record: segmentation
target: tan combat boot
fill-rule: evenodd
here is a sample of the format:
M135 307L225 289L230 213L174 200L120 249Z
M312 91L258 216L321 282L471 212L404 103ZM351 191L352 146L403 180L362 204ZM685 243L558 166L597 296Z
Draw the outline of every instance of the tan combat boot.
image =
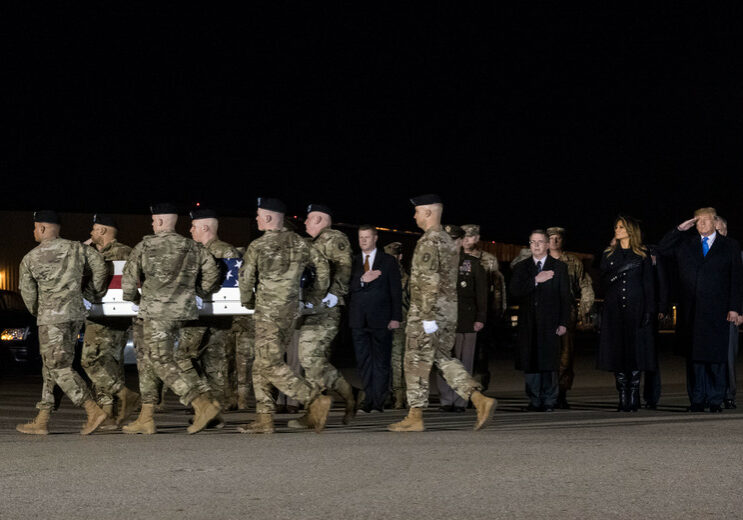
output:
M421 432L425 430L422 413L423 409L421 408L411 408L407 416L402 421L388 425L388 430L395 432Z
M50 416L50 411L41 409L38 413L34 420L25 424L19 424L16 426L16 430L24 434L47 435L49 430L47 429Z
M99 429L102 431L108 431L115 430L119 427L116 420L113 416L113 404L106 404L101 407L107 416L106 420L102 423Z
M256 420L248 424L238 427L238 431L241 433L262 434L271 434L275 432L273 417L272 413L256 413Z
M122 432L130 434L155 434L157 430L154 420L155 406L154 404L142 404L140 413L137 419L131 423L123 427Z
M121 426L137 409L141 403L140 395L136 392L132 391L125 387L116 394L119 399L118 413L116 419L116 425Z
M309 423L312 424L316 432L320 433L324 428L332 402L330 396L320 395L309 405L308 416Z
M344 379L339 379L336 384L335 390L345 402L345 412L341 422L345 425L348 425L352 421L356 414L355 400L353 394L353 390L349 383Z
M487 397L477 390L471 394L470 398L477 411L477 421L473 429L478 430L482 428L492 417L497 405L496 399Z
M96 402L89 398L83 405L87 414L87 420L80 432L83 435L88 435L95 431L106 419L109 416L98 406Z
M402 389L398 389L394 391L394 409L405 409L405 391Z
M288 421L287 426L293 429L304 429L313 428L309 418L309 411L299 418Z
M202 430L214 419L220 414L220 407L215 405L214 402L202 394L193 400L191 404L194 410L194 417L193 424L187 428L188 434L193 434Z

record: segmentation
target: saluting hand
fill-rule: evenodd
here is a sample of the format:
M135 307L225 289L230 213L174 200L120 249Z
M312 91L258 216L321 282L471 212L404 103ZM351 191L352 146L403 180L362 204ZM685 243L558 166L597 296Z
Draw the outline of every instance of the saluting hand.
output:
M698 216L693 218L685 221L677 226L678 231L685 231L691 229L694 225L698 219Z
M552 270L545 270L538 273L535 277L536 284L537 283L542 283L547 281L553 278L554 276L554 271Z

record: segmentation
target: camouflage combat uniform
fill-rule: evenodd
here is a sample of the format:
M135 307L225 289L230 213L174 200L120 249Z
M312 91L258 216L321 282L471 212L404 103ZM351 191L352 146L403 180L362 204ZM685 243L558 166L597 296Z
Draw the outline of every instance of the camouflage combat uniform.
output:
M295 233L283 228L279 230L269 230L250 244L239 272L239 282L242 306L254 308L255 342L255 359L253 365L253 382L256 400L256 411L260 414L269 414L275 412L275 403L271 390L273 386L288 396L304 404L308 404L320 394L320 388L294 374L284 360L284 353L293 333L293 324L299 314L300 279L306 266L310 260L309 246ZM319 284L327 284L327 280L320 280Z
M412 408L424 408L428 406L430 371L434 362L449 386L464 399L468 400L474 391L480 390L480 386L467 372L460 361L451 357L457 323L457 282L459 258L459 250L447 233L440 228L425 231L417 243L411 264L410 287L410 307L407 318L406 335L406 347L404 365L408 404ZM439 329L431 334L425 333L422 322L436 320Z
M235 335L233 331L233 318L229 316L204 317L184 323L181 329L178 347L175 352L175 359L183 371L195 368L200 377L202 393L208 393L223 406L227 405L228 397L231 393L229 376L230 354L234 359L234 349ZM237 258L241 256L235 247L218 239L213 239L203 247L216 259L231 258Z
M196 295L197 285L201 293L212 292L219 280L219 270L212 256L199 244L172 231L164 231L145 237L133 250L124 268L122 280L123 296L125 300L138 302L137 283L143 279L142 292L138 315L142 320L142 342L136 347L143 350L141 357L145 372L151 376L143 378L140 370L140 388L143 404L156 404L159 400L158 388L150 382L153 374L179 396L183 404L188 405L203 392L198 375L193 368L182 371L174 359L174 346L183 322L197 318Z
M305 376L309 381L323 389L331 389L345 393L350 387L341 374L329 361L332 342L338 333L344 297L348 295L352 261L351 246L345 233L325 227L312 241L312 245L328 262L330 269L330 285L327 292L338 297L338 304L331 308L324 305L316 306L316 312L304 317L300 330L298 350L300 364L305 369Z
M574 335L578 317L586 315L593 305L595 297L590 276L584 270L582 261L574 255L563 252L558 259L568 265L569 283L572 305L570 318L567 328L567 333L562 336L561 343L559 374L559 389L561 393L572 388L574 377Z
M20 290L25 303L31 313L37 317L40 353L43 361L42 373L43 385L41 401L36 405L37 410L54 410L54 386L58 385L77 407L92 398L91 392L82 378L72 367L76 341L86 315L81 287L84 272L89 269L92 275L84 295L91 300L97 300L105 294L108 271L102 256L92 248L75 241L57 238L44 241L23 257L20 267Z
M84 341L81 358L81 364L93 384L99 406L113 405L115 395L125 387L124 363L124 352L132 320L128 318L121 318L101 316L87 319L85 323L85 330ZM114 240L99 251L109 267L108 276L112 276L112 265L107 262L114 261L127 260L131 251L130 247Z
M409 276L400 262L398 262L401 276L402 296L402 321L399 328L394 330L391 352L392 390L394 394L401 390L405 391L405 385L403 365L406 338L405 331L407 320L407 316L410 305L410 299Z

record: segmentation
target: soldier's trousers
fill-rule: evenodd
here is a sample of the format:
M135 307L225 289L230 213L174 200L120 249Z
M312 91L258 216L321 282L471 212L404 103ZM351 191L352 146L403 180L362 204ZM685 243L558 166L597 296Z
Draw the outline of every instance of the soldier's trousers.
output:
M291 322L285 322L279 323L269 318L255 318L255 358L253 366L253 382L256 399L256 413L273 413L275 409L275 402L272 396L272 385L288 396L306 405L312 402L320 393L320 388L303 378L297 376L284 361L284 355L294 329Z
M164 320L144 319L143 328L143 339L142 344L146 361L156 377L158 378L178 396L183 404L188 405L197 397L203 393L198 376L194 368L182 370L177 363L174 356L175 343L179 335L183 321L175 320ZM150 405L155 403L142 400ZM147 395L148 399L152 399L152 395ZM158 396L155 402L160 401Z
M408 323L406 332L407 336L404 367L407 390L407 400L411 408L424 408L428 407L430 373L433 363L439 369L448 385L463 399L468 400L473 392L482 388L470 375L459 360L453 358L451 354L454 344L455 332L455 324L439 324L439 330L431 334L426 334L420 321Z
M80 406L87 400L92 398L90 391L82 377L72 368L75 352L75 344L82 325L82 321L75 321L55 324L43 325L38 325L39 346L43 364L42 369L43 386L41 399L36 405L37 410L54 410L54 387L58 385L76 406Z
M393 335L391 354L392 389L394 391L405 389L404 372L403 368L404 364L405 342L406 338L405 333L405 323L401 323L399 328L394 330Z
M337 336L341 315L341 308L337 306L314 315L305 316L300 331L298 350L300 363L305 372L305 377L313 384L319 386L324 390L329 389L336 390L340 381L346 381L341 374L329 361L332 341Z
M233 377L236 383L238 397L244 400L248 400L251 390L253 377L252 374L255 355L255 321L253 315L248 315L239 317L234 320L233 328L235 332L235 372Z
M477 332L469 333L456 333L452 356L461 361L466 371L471 374L473 369L474 364L477 336ZM439 390L440 403L443 407L449 405L463 408L467 406L467 401L456 394L439 373L437 379L437 383Z
M293 372L299 376L304 377L304 373L299 361L298 352L298 347L300 331L295 329L291 334L291 338L287 346L286 357L286 362ZM298 406L299 402L280 392L276 399L277 404L288 406Z
M228 361L227 348L229 342L234 342L231 319L227 319L224 324L208 326L201 325L197 322L188 322L180 329L180 340L174 355L176 361L184 372L193 368L199 376L200 393L208 393L222 405L226 405L225 394L225 388L227 384Z
M574 381L574 340L577 315L577 311L574 307L571 312L571 316L567 328L567 332L561 338L560 362L559 365L558 377L559 391L564 392L571 389Z
M144 341L144 320L140 318L134 318L133 323L133 336L137 360L137 364L140 394L142 403L145 404L157 405L160 401L163 384L162 380L158 377L147 356L147 348Z
M125 383L123 359L124 351L128 338L128 333L131 322L128 318L111 319L105 324L87 320L81 359L82 366L93 384L97 402L101 406L113 404L115 395L124 388Z

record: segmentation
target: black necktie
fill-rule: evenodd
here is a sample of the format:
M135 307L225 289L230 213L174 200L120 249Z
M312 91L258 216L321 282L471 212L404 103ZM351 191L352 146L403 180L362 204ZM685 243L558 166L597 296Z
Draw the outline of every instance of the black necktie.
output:
M537 271L539 274L542 270L542 262L541 260L537 262Z

